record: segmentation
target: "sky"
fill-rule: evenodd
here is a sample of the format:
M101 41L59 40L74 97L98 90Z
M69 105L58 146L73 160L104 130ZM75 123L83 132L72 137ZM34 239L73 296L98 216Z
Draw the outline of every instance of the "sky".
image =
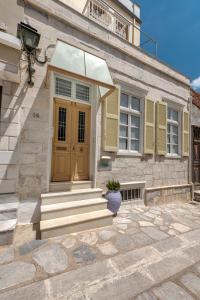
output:
M198 91L200 91L200 0L137 0L136 2L141 5L142 30L144 31L158 41L158 58L171 66L191 79L192 83L192 87Z

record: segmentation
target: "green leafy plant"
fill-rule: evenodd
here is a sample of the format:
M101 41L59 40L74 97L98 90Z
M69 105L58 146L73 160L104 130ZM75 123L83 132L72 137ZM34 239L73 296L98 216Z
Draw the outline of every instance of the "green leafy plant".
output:
M110 191L119 191L120 189L120 185L119 181L109 180L106 185L107 189Z

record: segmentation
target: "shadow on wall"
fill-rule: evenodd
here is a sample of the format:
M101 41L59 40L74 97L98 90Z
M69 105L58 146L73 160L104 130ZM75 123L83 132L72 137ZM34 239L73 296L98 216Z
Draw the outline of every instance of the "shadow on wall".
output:
M39 198L41 193L45 191L46 187L47 165L47 155L49 131L49 91L45 86L44 80L46 73L46 67L35 66L36 71L34 80L36 84L32 87L27 86L27 73L23 67L20 85L6 81L2 82L3 89L0 130L1 130L0 147L0 171L0 193L10 193L17 192L21 200L29 198Z

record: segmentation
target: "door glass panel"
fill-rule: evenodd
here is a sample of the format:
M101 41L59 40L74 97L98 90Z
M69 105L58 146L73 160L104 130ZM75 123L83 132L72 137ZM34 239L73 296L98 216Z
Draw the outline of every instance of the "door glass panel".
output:
M59 111L58 126L58 140L61 141L65 141L66 139L66 120L67 112L66 108L59 107Z
M85 112L79 111L78 127L78 143L84 143L85 141Z

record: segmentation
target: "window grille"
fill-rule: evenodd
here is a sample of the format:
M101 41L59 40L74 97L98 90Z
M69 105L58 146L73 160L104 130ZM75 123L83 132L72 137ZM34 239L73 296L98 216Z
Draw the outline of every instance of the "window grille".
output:
M61 78L57 77L56 76L55 83L55 91L57 95L68 96L66 97L71 97L72 93L72 84L71 82Z
M65 141L66 139L66 120L67 112L66 108L59 107L59 116L58 133L58 140L61 141Z
M86 86L80 84L76 84L76 99L79 99L85 101L89 101L89 88L90 87Z
M83 112L79 111L79 115L78 128L78 142L80 143L84 143L85 139L85 112Z
M131 188L133 189L129 188L131 189L125 189L120 191L122 196L122 201L126 201L139 200L141 199L141 188Z

